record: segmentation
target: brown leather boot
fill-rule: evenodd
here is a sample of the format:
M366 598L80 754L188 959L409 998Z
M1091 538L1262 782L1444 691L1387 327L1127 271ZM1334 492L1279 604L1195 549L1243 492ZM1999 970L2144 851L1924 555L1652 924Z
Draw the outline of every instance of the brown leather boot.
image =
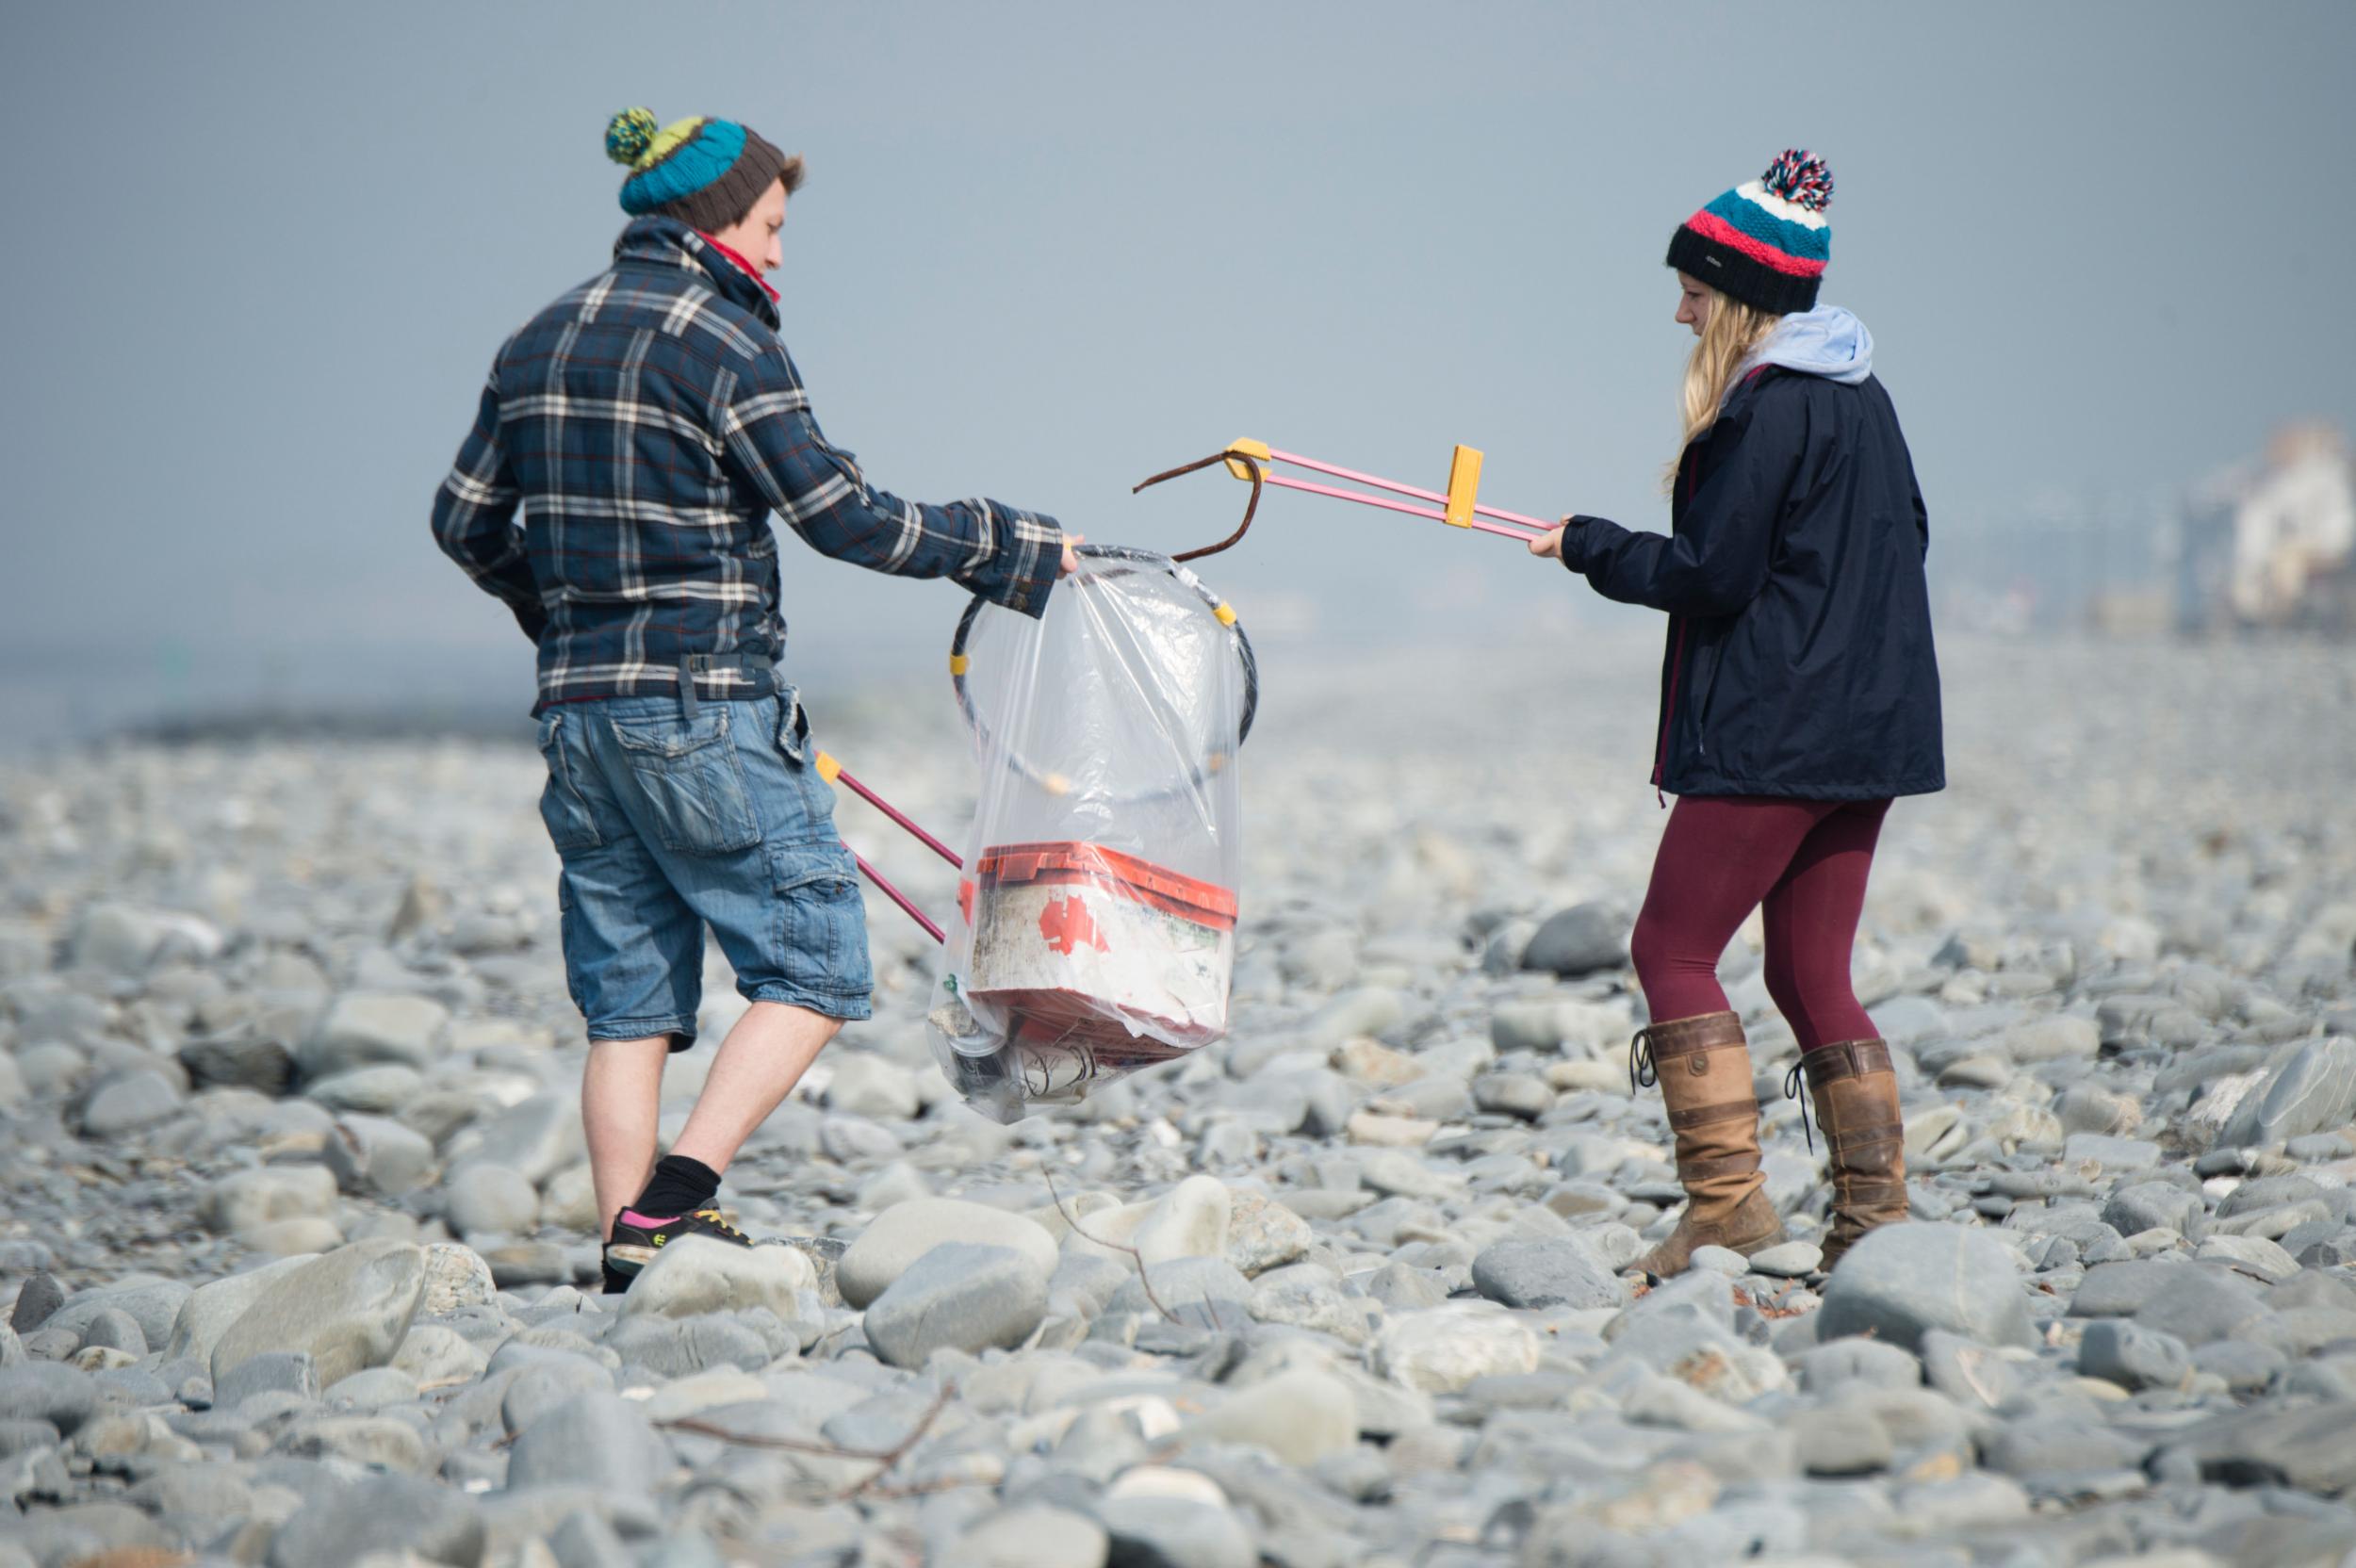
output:
M1635 1263L1655 1278L1679 1274L1688 1267L1693 1250L1709 1244L1747 1255L1786 1239L1783 1227L1764 1190L1758 1129L1759 1106L1746 1041L1738 1015L1730 1011L1654 1023L1632 1038L1630 1063L1632 1087L1658 1083L1668 1109L1679 1180L1690 1200L1674 1232Z
M1870 1230L1907 1219L1908 1206L1903 1153L1904 1132L1894 1072L1887 1046L1880 1038L1834 1043L1805 1053L1787 1085L1787 1094L1796 1098L1798 1074L1805 1069L1820 1128L1826 1139L1827 1167L1833 1188L1831 1220L1823 1243L1823 1268L1827 1271Z

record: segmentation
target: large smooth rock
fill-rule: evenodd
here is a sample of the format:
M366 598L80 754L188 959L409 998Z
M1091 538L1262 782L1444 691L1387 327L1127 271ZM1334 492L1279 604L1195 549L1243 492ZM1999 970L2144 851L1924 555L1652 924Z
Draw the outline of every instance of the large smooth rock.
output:
M462 1144L453 1144L453 1154L466 1161L481 1160L513 1169L536 1187L586 1155L579 1103L575 1098L551 1091L532 1095L470 1131Z
M190 1358L208 1364L219 1342L232 1325L278 1281L316 1261L309 1257L288 1257L200 1286L185 1300L175 1316L165 1351L168 1360Z
M323 1161L346 1192L398 1198L425 1185L434 1176L436 1153L431 1141L403 1124L387 1118L352 1114L341 1117L327 1142Z
M618 1319L603 1343L628 1365L638 1366L665 1378L680 1378L724 1367L754 1372L771 1364L782 1352L752 1326L729 1315L713 1314L683 1318L646 1315Z
M2158 1299L2198 1266L2182 1258L2166 1257L2148 1259L2124 1259L2098 1264L2087 1270L2071 1298L2068 1315L2080 1317L2132 1316L2148 1304Z
M114 1138L147 1128L179 1115L186 1102L174 1082L155 1069L142 1069L116 1078L97 1088L85 1106L79 1119L85 1136L101 1139Z
M2034 1345L2035 1338L2021 1281L2010 1251L1998 1240L1975 1229L1938 1223L1901 1223L1871 1232L1843 1257L1825 1287L1817 1325L1820 1340L1864 1332L1912 1349L1926 1331L1939 1328L1988 1345Z
M613 1496L642 1501L651 1498L666 1479L674 1462L669 1448L634 1403L611 1393L584 1393L541 1414L514 1443L506 1479L511 1490L551 1485L586 1485Z
M362 1241L311 1260L265 1286L257 1299L229 1328L214 1349L210 1364L215 1381L247 1357L270 1350L298 1349L311 1353L322 1385L330 1385L352 1373L389 1363L413 1320L425 1287L423 1255L416 1246L389 1239Z
M2356 1115L2356 1039L2337 1037L2303 1044L2242 1099L2217 1139L2217 1147L2261 1147L2344 1126Z
M1303 1365L1238 1391L1208 1413L1189 1423L1181 1433L1186 1442L1207 1440L1254 1445L1266 1448L1284 1464L1304 1467L1330 1454L1347 1452L1356 1446L1358 1429L1356 1400L1349 1385L1328 1372Z
M1165 1264L1186 1258L1219 1258L1228 1250L1233 1224L1233 1200L1227 1188L1215 1178L1198 1175L1186 1178L1158 1197L1143 1202L1102 1208L1074 1201L1068 1204L1079 1222L1068 1229L1061 1242L1062 1251L1105 1257L1135 1266L1131 1250L1147 1264Z
M709 1313L765 1308L789 1320L797 1313L797 1293L817 1288L817 1271L807 1256L795 1248L779 1245L741 1247L708 1236L690 1234L665 1245L632 1282L621 1303L624 1316L692 1316Z
M528 1234L537 1224L540 1202L538 1191L525 1175L512 1168L488 1161L474 1161L451 1172L445 1184L444 1216L451 1230L464 1236L489 1234Z
M1047 1272L1032 1258L1014 1249L951 1242L928 1250L868 1307L865 1319L866 1337L879 1358L893 1366L919 1368L934 1350L947 1347L971 1352L1019 1346L1040 1324L1047 1307Z
M2159 1227L2197 1240L2203 1229L2206 1212L2201 1194L2165 1182L2146 1182L2122 1185L2112 1193L2102 1209L2102 1219L2124 1236Z
M2182 1386L2192 1372L2192 1360L2186 1346L2175 1336L2118 1318L2099 1318L2088 1323L2083 1334L2077 1367L2084 1376L2103 1379L2135 1393L2149 1388L2174 1389Z
M1409 1388L1427 1393L1454 1393L1480 1377L1535 1371L1542 1350L1537 1334L1503 1309L1488 1303L1452 1303L1395 1317L1385 1327L1375 1344L1375 1364L1382 1375Z
M1227 1188L1214 1178L1201 1175L1186 1178L1154 1200L1129 1240L1149 1266L1185 1258L1221 1258L1228 1249L1233 1208Z
M352 992L335 998L297 1052L297 1063L305 1080L316 1080L377 1063L396 1063L421 1068L433 1061L448 1034L450 1010L431 998L402 993Z
M2273 1314L2266 1298L2253 1282L2227 1269L2191 1263L2168 1279L2168 1287L2145 1301L2133 1315L2136 1325L2197 1348L2220 1340L2253 1337L2253 1331Z
M1628 1288L1582 1239L1572 1236L1542 1241L1506 1241L1494 1244L1473 1258L1472 1283L1481 1296L1508 1307L1525 1309L1570 1308L1577 1309L1620 1308L1628 1302Z
M951 1241L1011 1249L1030 1260L1043 1276L1054 1272L1058 1255L1055 1239L1045 1228L1021 1215L961 1200L925 1198L898 1203L882 1212L845 1251L838 1266L838 1283L846 1305L862 1309L876 1299L921 1257L939 1245Z
M1608 905L1587 902L1551 915L1539 927L1523 952L1520 966L1526 971L1546 972L1568 978L1621 968L1627 961L1628 923Z
M583 1394L614 1392L614 1379L606 1368L583 1357L556 1352L545 1360L525 1364L507 1386L499 1408L503 1424L510 1436L530 1429L541 1417Z

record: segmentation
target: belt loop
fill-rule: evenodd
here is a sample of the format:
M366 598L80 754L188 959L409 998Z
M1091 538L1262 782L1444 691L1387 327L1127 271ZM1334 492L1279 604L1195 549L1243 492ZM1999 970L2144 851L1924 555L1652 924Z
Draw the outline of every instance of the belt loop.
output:
M694 658L693 654L681 654L679 662L679 690L682 722L692 726L699 717L699 708L693 669Z

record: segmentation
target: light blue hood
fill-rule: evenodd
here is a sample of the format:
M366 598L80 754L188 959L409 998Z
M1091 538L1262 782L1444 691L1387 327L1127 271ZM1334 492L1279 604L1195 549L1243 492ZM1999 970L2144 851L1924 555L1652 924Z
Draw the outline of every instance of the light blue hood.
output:
M1764 364L1821 376L1847 385L1860 384L1872 373L1873 337L1863 323L1850 310L1821 303L1807 312L1787 315L1744 363L1730 384L1738 385L1750 369Z

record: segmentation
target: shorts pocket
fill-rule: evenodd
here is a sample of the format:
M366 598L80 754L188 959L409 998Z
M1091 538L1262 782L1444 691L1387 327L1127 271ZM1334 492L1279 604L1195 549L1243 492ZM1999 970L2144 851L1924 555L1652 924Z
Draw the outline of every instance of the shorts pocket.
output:
M873 987L862 899L852 852L838 842L796 846L777 856L777 891L783 921L783 964L790 981L799 988L827 995L865 995Z
M594 815L574 782L571 759L567 756L563 713L551 712L541 718L538 744L549 773L540 801L540 811L553 846L561 855L594 848L603 841Z
M777 749L794 768L799 769L807 766L810 760L809 742L810 728L807 712L799 702L797 689L781 684L775 694L778 709Z
M775 696L777 707L775 748L784 763L791 796L778 802L780 821L772 824L772 839L793 843L834 843L837 836L831 821L836 797L827 774L819 764L823 754L811 740L810 720L794 687L780 685Z
M608 721L647 808L659 841L675 852L708 856L738 852L759 844L761 836L742 767L729 740L729 709L712 704L692 726L682 720Z

